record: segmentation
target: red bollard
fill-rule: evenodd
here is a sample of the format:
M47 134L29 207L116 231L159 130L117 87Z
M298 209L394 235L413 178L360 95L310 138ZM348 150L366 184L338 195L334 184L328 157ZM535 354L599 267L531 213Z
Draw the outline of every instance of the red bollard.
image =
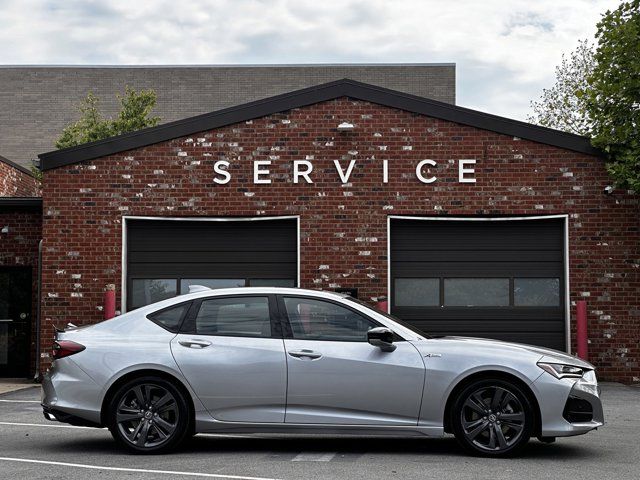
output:
M588 360L588 337L587 314L587 308L585 299L577 301L576 316L577 342L577 356L586 361Z
M379 301L375 304L377 309L386 313L389 313L388 308L388 302L385 297L379 297Z
M115 284L107 284L104 295L104 307L103 305L104 321L115 317Z

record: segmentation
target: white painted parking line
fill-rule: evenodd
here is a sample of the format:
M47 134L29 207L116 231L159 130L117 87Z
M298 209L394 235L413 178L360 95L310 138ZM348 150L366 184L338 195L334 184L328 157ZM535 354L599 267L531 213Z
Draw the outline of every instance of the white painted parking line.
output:
M110 471L126 472L145 473L170 475L228 479L241 480L278 480L273 478L258 477L234 475L192 472L162 470L142 469L102 466L63 462L5 457L0 457L0 461L17 462L39 464L61 466L88 469Z
M333 452L331 453L300 453L290 461L298 462L299 461L328 462L332 460L338 452Z
M0 399L0 402L11 403L36 403L40 404L42 402L35 400L16 400L4 399Z

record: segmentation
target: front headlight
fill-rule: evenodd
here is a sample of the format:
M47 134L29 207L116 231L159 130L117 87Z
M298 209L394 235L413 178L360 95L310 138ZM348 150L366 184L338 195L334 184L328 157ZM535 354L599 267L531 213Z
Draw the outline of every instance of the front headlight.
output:
M554 363L538 362L537 365L544 370L559 379L566 378L582 378L585 373L591 370L571 365Z

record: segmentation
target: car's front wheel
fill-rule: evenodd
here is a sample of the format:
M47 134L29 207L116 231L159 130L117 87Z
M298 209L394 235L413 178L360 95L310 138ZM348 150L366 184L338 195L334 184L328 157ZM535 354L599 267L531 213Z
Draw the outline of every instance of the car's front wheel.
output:
M189 430L190 420L190 411L184 394L170 382L162 378L149 376L131 380L120 387L113 396L109 404L108 427L115 440L122 446L135 453L162 453L177 447L185 438Z
M531 402L519 386L514 383L500 379L482 379L469 384L460 393L454 401L450 420L453 431L459 443L468 451L474 454L489 456L508 456L517 453L528 441L533 431L534 417Z

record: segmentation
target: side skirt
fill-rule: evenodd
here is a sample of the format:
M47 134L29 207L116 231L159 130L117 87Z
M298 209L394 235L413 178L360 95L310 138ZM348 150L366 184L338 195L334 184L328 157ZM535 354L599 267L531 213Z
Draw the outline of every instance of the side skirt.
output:
M197 433L228 433L261 434L338 435L361 435L384 436L419 436L440 437L444 436L444 427L408 426L352 425L322 424L303 424L267 423L220 422L197 414L195 429Z

